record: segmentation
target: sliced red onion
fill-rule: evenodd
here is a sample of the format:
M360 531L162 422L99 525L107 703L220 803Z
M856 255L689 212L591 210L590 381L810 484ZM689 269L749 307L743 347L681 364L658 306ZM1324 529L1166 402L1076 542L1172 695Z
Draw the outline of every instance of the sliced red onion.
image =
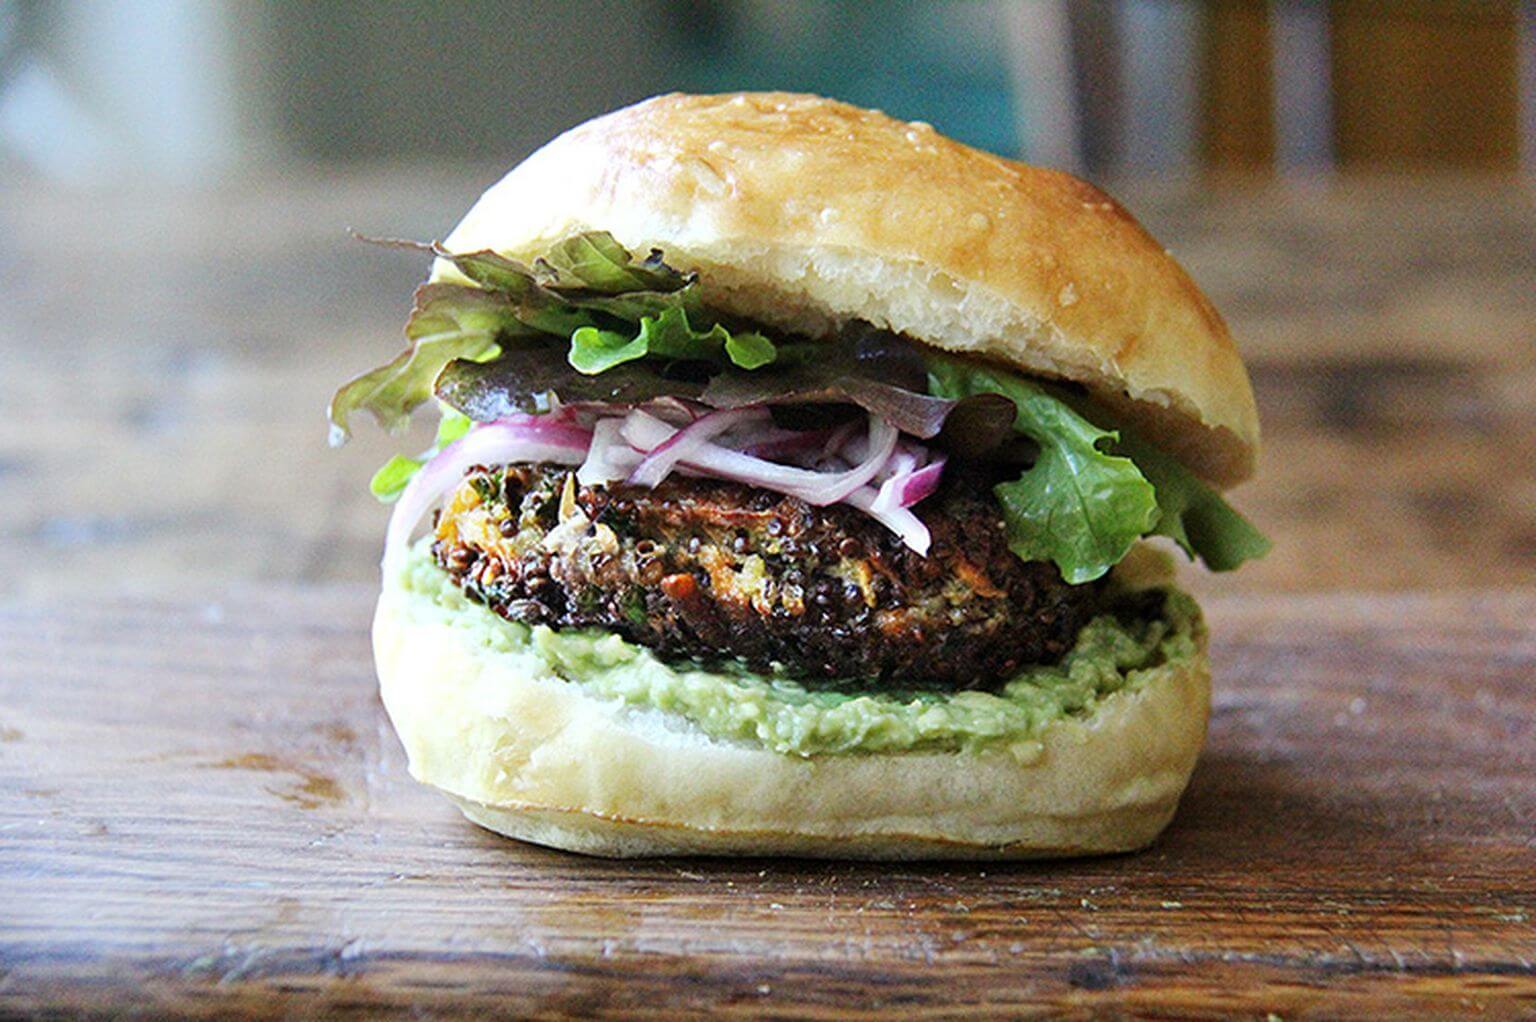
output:
M854 422L833 430L793 431L771 427L765 407L706 412L678 401L633 410L617 406L563 407L543 416L518 416L478 425L431 460L409 483L393 511L386 541L386 569L402 555L419 520L453 488L470 466L542 461L581 466L576 476L582 485L607 484L626 479L639 485L655 485L672 473L728 479L781 492L820 507L843 501L870 514L922 555L932 542L927 528L908 508L934 492L944 469L943 457L927 464L928 450L903 438L891 423L872 414L864 431ZM820 468L780 464L763 455L801 455L794 459Z
M573 465L583 462L593 435L579 427L548 421L541 416L519 416L476 426L458 440L450 444L418 471L408 484L394 508L386 535L385 562L387 571L393 559L402 555L417 523L447 491L451 489L470 466L542 461Z
M893 478L911 473L920 467L920 455L904 442L899 444L874 481L879 482L884 482Z
M863 460L845 472L835 474L830 478L818 473L826 481L811 486L808 491L797 494L809 503L820 505L835 503L874 478L889 459L900 436L899 430L885 419L871 414L869 421L869 431L863 439L865 451L861 456Z
M701 443L679 462L719 477L771 489L797 497L812 505L825 506L837 502L872 479L892 453L899 435L895 427L877 416L870 416L870 455L852 468L839 472L821 472L777 464L707 442ZM676 432L672 427L641 411L635 411L626 418L622 431L624 438L638 448L649 451L657 448Z
M777 456L803 454L810 451L820 451L832 437L833 431L829 429L800 431L792 430L776 430L770 435L760 438L742 448L743 452L759 458L769 458Z
M899 537L909 547L922 556L926 556L931 545L931 534L928 528L912 511L905 507L877 508L878 492L871 486L863 486L844 497L845 502L866 512Z
M831 458L843 453L854 433L858 425L857 421L850 421L838 427L832 431L821 451L821 459Z
M605 484L625 480L644 458L643 454L629 445L621 436L622 418L604 418L595 423L592 441L586 457L577 474L577 481L583 485Z
M670 473L675 465L697 451L715 437L740 424L754 420L766 420L769 414L761 407L712 412L702 416L649 450L644 459L630 474L627 481L631 484L654 488Z
M662 397L646 403L642 407L649 413L673 425L684 426L711 412L709 407L682 398L672 397Z
M938 487L946 461L944 455L929 464L893 475L882 483L872 506L871 511L883 511L910 507L931 495Z

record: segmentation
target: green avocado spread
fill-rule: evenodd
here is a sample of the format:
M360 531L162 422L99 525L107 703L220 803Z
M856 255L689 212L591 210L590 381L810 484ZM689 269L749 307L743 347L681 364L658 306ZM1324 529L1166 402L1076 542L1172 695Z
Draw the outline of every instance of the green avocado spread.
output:
M1040 733L1054 721L1089 718L1104 698L1145 685L1161 666L1193 659L1201 648L1204 628L1197 605L1189 596L1163 583L1162 613L1150 616L1100 614L1083 627L1073 648L1057 665L1028 667L995 692L897 691L810 688L786 678L663 662L646 649L612 634L589 630L562 631L510 622L465 597L419 543L409 551L399 582L412 599L413 608L459 630L464 641L505 654L531 658L530 668L584 688L595 696L680 715L711 737L747 742L784 754L804 756L872 752L947 751L1002 744L1022 758L1037 752Z

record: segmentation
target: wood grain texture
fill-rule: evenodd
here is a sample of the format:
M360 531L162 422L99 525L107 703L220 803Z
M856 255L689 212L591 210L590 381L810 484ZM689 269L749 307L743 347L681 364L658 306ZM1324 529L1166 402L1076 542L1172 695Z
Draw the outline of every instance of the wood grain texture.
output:
M375 697L364 633L371 595L367 589L260 586L215 602L109 601L77 612L39 606L0 613L0 841L0 1013L41 1010L198 1016L348 1015L407 1008L427 1017L472 1017L478 1013L673 1018L693 1010L726 1017L967 1017L981 1009L1014 1013L1121 1010L1156 1016L1396 1017L1474 1009L1490 1019L1536 1013L1536 689L1536 589L1449 594L1234 596L1212 601L1219 686L1210 744L1175 824L1150 852L1106 859L1016 866L837 865L790 861L610 863L523 846L482 833L410 778Z
M1105 860L1008 867L587 861L491 838L410 780L374 694L365 630L384 517L363 482L397 444L367 428L342 452L323 447L322 405L340 378L394 351L418 260L350 243L343 231L441 237L493 170L257 181L201 193L63 193L0 182L0 1014L282 1017L362 1014L859 1017L1131 1013L1155 1017L1536 1015L1536 588L1536 207L1528 184L1479 180L1295 182L1259 187L1132 184L1114 189L1191 270L1230 319L1252 370L1267 434L1260 478L1233 496L1277 541L1269 559L1229 576L1185 575L1213 612L1218 695L1210 745L1175 825L1149 853Z

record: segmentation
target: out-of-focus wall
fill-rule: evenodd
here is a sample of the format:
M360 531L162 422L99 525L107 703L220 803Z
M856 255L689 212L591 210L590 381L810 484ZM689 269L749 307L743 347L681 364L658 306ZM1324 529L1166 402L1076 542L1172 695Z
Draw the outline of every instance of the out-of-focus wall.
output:
M113 180L140 175L176 180L227 170L264 145L242 68L254 52L239 24L241 8L221 0L152 0L136 3L42 2L38 0L0 0L0 169L30 170L61 181Z
M659 92L776 88L823 93L936 125L947 134L997 152L1096 175L1155 171L1445 167L1506 170L1536 161L1536 4L1509 0L760 0L0 0L0 174L30 172L65 181L148 179L196 182L296 165L515 161L545 139L590 116Z
M46 175L73 180L142 175L185 180L264 170L295 162L330 164L389 161L509 159L587 116L681 83L671 48L667 4L656 0L584 0L580 3L501 3L494 0L460 0L444 4L397 0L124 0L120 2L0 0L0 25L11 24L0 45L0 150Z
M138 174L162 179L196 180L302 164L513 161L556 133L595 114L665 91L776 88L825 93L941 124L951 134L998 151L1015 151L1010 80L999 28L1002 2L900 0L877 4L836 0L568 0L545 2L386 0L118 0L0 0L0 161L67 180L117 179Z
M1509 0L1278 0L1266 5L1248 0L1210 0L1204 7L1202 163L1215 168L1262 170L1284 160L1284 130L1298 118L1319 118L1325 158L1342 168L1513 170L1521 160L1522 136L1536 131L1531 119L1536 110L1536 4ZM1298 46L1283 33L1298 24L1315 35Z
M259 30L267 57L258 77L276 132L291 153L327 163L401 158L504 159L525 153L570 125L606 110L682 84L668 5L650 0L586 0L582 2L507 3L496 0L461 0L440 4L362 0L270 0L264 5Z

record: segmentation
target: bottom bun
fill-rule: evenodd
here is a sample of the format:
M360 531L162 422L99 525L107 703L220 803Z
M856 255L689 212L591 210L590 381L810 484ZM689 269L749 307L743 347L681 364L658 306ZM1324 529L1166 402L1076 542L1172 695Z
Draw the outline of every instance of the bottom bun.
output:
M390 579L379 601L372 631L382 697L407 753L413 777L446 793L478 825L521 840L596 856L771 855L875 859L1012 859L1109 853L1137 849L1150 843L1171 819L1203 742L1209 711L1209 672L1203 637L1196 655L1149 670L1140 684L1104 697L1090 716L1052 722L1026 747L990 746L977 751L788 755L703 734L679 715L592 697L581 685L550 675L538 677L454 625L429 598Z

